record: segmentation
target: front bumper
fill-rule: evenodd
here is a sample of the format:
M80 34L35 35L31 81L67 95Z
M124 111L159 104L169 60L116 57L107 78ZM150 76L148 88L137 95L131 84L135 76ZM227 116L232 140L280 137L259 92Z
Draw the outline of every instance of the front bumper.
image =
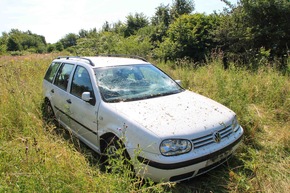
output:
M242 134L236 140L222 148L215 151L211 153L195 158L184 161L169 163L162 163L144 158L145 157L139 156L137 158L140 163L141 163L142 167L138 167L138 171L136 171L139 176L149 177L155 181L179 181L188 179L196 176L206 172L220 165L226 161L238 147L242 140Z

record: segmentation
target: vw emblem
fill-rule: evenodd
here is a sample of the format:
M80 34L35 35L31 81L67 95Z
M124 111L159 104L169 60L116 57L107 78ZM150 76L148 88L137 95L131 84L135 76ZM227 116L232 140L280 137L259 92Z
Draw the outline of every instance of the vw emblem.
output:
M214 134L213 132L213 140L217 143L219 143L221 140L221 136L219 132L215 132Z

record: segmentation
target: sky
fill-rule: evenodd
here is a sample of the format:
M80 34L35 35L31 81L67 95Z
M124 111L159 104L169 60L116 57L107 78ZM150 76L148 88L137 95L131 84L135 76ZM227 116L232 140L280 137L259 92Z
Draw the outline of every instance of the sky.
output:
M78 34L81 29L88 30L95 28L99 30L107 20L110 25L119 21L125 22L126 18L129 14L142 13L150 19L155 14L156 8L162 4L171 6L173 0L90 0L0 0L0 36L2 36L2 32L10 32L11 29L17 29L21 31L25 31L29 30L33 33L44 36L47 43L55 43L67 34L72 33ZM208 14L213 13L214 10L218 12L223 10L226 5L220 0L194 0L195 4L195 12ZM238 0L229 0L234 4L236 4Z

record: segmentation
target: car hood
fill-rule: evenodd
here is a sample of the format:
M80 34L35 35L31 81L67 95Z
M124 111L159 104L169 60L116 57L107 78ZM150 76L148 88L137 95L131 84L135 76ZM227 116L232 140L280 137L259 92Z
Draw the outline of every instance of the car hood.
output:
M128 118L135 121L147 129L151 131L160 137L174 136L179 137L194 135L196 137L201 136L209 132L213 131L230 124L235 115L235 113L226 107L208 98L190 91L185 91L180 93L171 95L136 101L113 103L109 104L117 111L123 114Z

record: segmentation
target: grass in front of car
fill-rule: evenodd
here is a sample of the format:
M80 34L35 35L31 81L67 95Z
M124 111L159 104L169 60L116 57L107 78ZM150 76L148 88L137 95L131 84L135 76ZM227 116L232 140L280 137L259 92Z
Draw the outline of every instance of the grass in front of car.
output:
M191 187L190 190L197 190L201 192L206 192L210 191L217 192L223 191L240 192L287 192L290 188L290 173L289 169L290 161L290 82L289 75L283 75L269 67L260 68L257 72L253 72L231 65L230 69L224 70L221 61L215 60L206 66L195 69L187 67L179 67L175 64L167 65L163 64L159 66L176 79L181 79L183 83L184 87L213 99L225 105L237 113L238 120L245 130L244 144L234 158L229 161L226 165L203 176L186 183L177 185L178 189L182 189Z
M254 192L258 191L267 192L286 192L290 187L290 175L289 171L290 159L289 123L290 111L290 83L289 76L284 76L269 68L262 68L256 72L252 72L231 66L227 71L223 70L220 60L215 60L208 65L195 69L187 67L179 67L174 64L159 65L163 70L177 79L181 79L184 87L209 97L227 106L236 112L240 123L245 129L244 143L233 158L223 166L197 178L171 186L173 184L155 184L137 179L131 180L129 171L124 171L120 173L111 173L102 172L96 159L88 149L84 147L70 135L65 134L65 137L52 126L43 122L41 109L42 101L42 79L49 64L56 55L31 55L18 57L0 56L0 178L0 192L178 192Z

